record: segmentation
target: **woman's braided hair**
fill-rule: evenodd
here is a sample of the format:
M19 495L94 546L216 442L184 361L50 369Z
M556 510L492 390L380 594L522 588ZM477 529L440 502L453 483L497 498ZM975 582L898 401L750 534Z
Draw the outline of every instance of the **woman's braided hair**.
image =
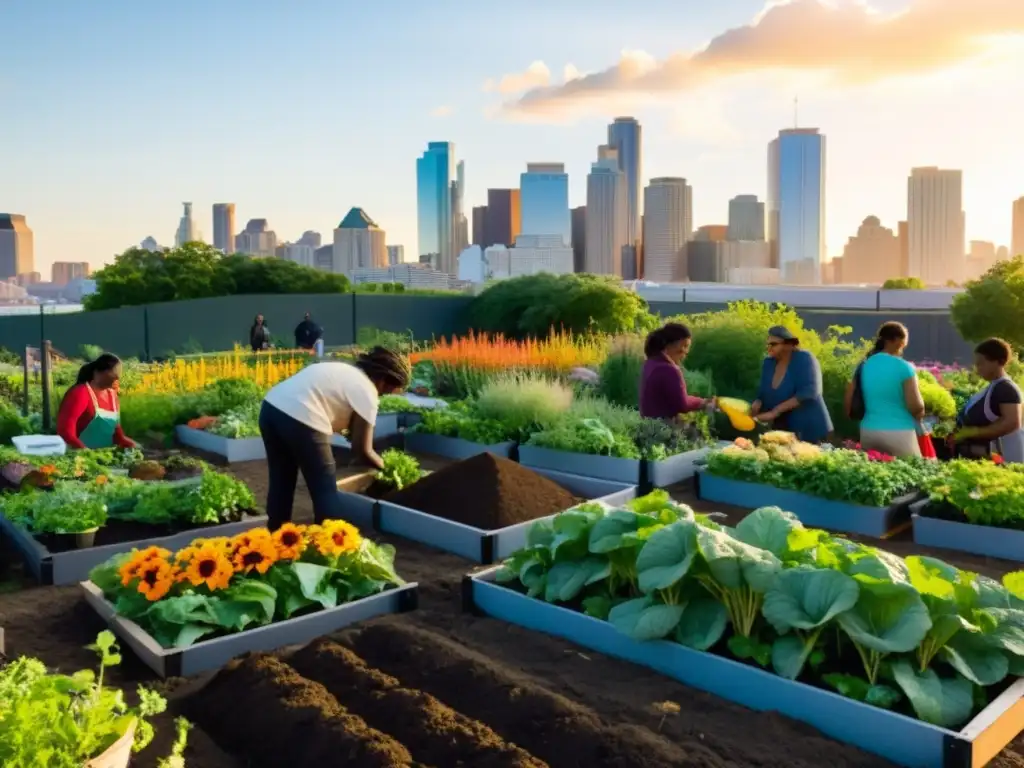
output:
M411 377L411 368L407 358L401 354L381 346L377 346L357 357L356 365L372 380L384 380L403 390L408 387Z

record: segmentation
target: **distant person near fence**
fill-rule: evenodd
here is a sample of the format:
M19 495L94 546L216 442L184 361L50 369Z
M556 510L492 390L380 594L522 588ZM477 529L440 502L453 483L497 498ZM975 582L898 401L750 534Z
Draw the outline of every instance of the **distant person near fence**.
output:
M255 318L254 322L250 330L250 344L253 352L269 349L271 340L270 332L266 325L262 314L258 314Z
M317 347L317 342L322 341L323 331L322 327L312 321L310 312L306 312L303 321L300 322L294 331L296 347L300 349L311 350Z

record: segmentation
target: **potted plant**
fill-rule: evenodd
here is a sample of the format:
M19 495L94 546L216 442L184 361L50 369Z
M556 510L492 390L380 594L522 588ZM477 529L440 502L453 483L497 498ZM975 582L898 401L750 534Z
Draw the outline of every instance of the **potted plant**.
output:
M32 510L32 529L34 533L47 534L53 542L55 550L64 551L72 548L63 543L67 537L74 537L74 548L80 549L94 546L96 531L107 521L107 508L101 497L84 490L71 490L63 493L63 489L52 492L39 494L40 503Z
M92 768L127 768L132 753L146 748L155 733L145 718L164 712L167 702L161 695L144 688L138 688L139 706L129 709L121 691L103 686L105 669L121 661L113 633L103 630L90 648L98 653L99 671L83 670L70 675L48 673L44 665L36 659L21 656L0 671L0 765L36 765L44 754L46 765ZM172 750L172 758L181 754L189 725L178 722L178 741Z

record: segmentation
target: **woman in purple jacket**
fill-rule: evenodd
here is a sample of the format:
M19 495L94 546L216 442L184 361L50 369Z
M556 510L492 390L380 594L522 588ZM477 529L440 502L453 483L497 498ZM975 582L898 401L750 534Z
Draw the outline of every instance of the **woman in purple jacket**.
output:
M688 395L681 365L689 352L692 342L692 335L687 325L671 322L647 335L644 349L646 358L640 380L639 408L642 417L672 420L682 414L698 410L713 405L714 401Z

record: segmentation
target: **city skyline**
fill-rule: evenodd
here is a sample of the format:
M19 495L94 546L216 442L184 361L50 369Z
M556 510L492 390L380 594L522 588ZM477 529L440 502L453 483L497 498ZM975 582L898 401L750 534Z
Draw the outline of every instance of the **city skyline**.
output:
M853 0L824 5L808 0L766 5L758 0L736 0L719 8L697 2L652 0L623 14L605 13L617 4L570 0L557 6L526 0L521 14L501 18L502 29L522 42L466 63L465 50L453 45L429 57L399 55L446 19L445 35L469 40L495 23L495 10L449 0L390 19L378 8L353 19L342 8L317 0L287 12L268 0L226 0L215 7L191 0L166 9L113 0L96 9L57 0L59 19L37 4L16 4L4 16L16 33L0 53L0 80L20 119L0 123L0 143L19 148L5 161L0 210L25 215L35 232L36 269L45 274L53 261L89 261L95 268L148 235L170 244L182 199L193 201L200 228L210 239L212 203L235 202L240 222L265 216L286 241L309 229L328 232L351 206L365 206L410 259L417 250L416 180L411 161L430 140L451 141L467 169L463 216L486 201L487 188L513 188L526 162L564 162L570 207L585 201L587 172L610 121L629 113L644 127L641 187L658 177L683 177L694 187L694 224L726 223L730 198L747 193L766 199L765 144L793 122L792 97L800 96L799 125L814 125L829 139L825 256L836 257L869 214L891 229L906 218L906 180L912 168L930 166L963 170L966 239L1011 244L1011 204L1024 193L1024 160L1016 135L1024 107L1007 98L1024 58L1018 35L1024 28L1024 4L987 0L966 4L952 0L871 0L872 16ZM231 28L240 39L254 39L265 29L305 42L305 56L224 61L217 29ZM194 120L196 114L222 114L225 92L237 103L283 99L293 106L257 117ZM332 26L347 28L352 43L339 47L317 33ZM387 24L389 46L376 46L369 31ZM346 78L346 99L330 99L338 78ZM358 100L366 118L350 120L352 99ZM173 52L159 58L146 55L154 47ZM580 35L555 34L571 23Z

